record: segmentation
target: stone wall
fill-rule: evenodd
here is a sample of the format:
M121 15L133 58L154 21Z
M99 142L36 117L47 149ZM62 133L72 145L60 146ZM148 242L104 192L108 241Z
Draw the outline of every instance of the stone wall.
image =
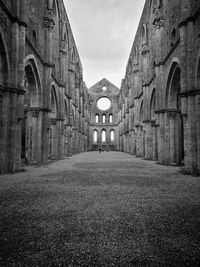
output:
M88 100L87 89L82 77L82 66L65 9L63 1L52 0L40 1L39 5L37 0L4 1L0 0L0 7L0 117L0 173L20 171L22 163L28 164L46 162L50 159L57 159L87 150L88 142L88 133L89 117L87 101Z
M185 171L200 174L200 166L199 125L200 121L199 112L199 78L200 30L200 5L199 1L191 0L175 1L147 0L145 4L137 32L128 61L125 77L122 84L119 100L120 100L119 122L120 136L120 150L137 155L146 159L157 160L160 164L175 165L185 165Z
M118 101L119 89L106 79L104 78L88 90L89 96L90 116L89 139L89 150L98 150L100 146L104 150L118 150L118 142L119 144L118 135ZM97 104L99 99L103 97L110 99L110 108L103 110L99 109ZM105 134L105 137L101 136ZM95 134L97 136L95 139Z

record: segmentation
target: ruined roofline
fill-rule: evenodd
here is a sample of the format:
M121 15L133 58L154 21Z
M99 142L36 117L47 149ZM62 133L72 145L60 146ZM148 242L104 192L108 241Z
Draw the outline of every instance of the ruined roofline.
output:
M108 83L118 90L120 91L120 89L115 85L107 79L105 78L102 79L98 82L96 83L87 90L89 91L96 87L99 83L104 82L104 81Z

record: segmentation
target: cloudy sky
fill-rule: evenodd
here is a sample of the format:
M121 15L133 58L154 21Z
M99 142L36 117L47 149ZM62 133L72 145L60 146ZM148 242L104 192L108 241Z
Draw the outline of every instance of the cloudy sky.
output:
M121 81L125 74L125 70L129 55L137 28L144 4L145 0L64 0L66 8L76 43L83 67L83 75L87 86L90 87L100 80L105 77L117 86L120 87Z

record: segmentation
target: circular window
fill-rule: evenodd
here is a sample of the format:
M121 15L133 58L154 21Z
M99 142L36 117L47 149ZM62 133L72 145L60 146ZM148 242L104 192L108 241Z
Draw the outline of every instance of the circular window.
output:
M111 106L111 102L107 97L104 97L100 98L97 102L97 106L99 109L104 111L109 109Z
M107 89L106 85L105 87L104 85L102 88L103 91L106 91Z

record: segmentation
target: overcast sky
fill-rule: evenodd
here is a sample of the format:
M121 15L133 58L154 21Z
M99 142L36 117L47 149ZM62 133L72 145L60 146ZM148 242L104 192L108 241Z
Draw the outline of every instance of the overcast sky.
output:
M125 70L129 55L137 28L144 4L145 0L64 0L69 19L82 64L83 68L83 73L84 79L88 88L90 87L103 78L106 78L120 88L121 80L125 74Z

